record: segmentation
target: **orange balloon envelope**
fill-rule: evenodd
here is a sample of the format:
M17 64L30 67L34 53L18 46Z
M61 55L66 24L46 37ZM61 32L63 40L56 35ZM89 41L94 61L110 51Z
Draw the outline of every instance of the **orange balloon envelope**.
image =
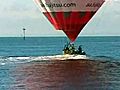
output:
M68 37L72 42L75 41L75 40L80 32L83 28L88 22L97 11L102 5L105 1L106 0L34 0L39 6L39 7L43 13L51 23L56 29L57 30L63 30L63 31Z

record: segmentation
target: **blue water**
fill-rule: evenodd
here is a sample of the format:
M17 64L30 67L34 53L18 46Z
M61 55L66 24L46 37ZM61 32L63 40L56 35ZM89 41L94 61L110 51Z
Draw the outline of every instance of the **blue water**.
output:
M49 55L62 54L62 50L65 44L68 40L64 37L32 37L26 38L26 40L23 40L23 38L17 37L10 38L6 37L7 38L0 38L0 56L38 56ZM88 55L95 56L102 56L109 57L117 59L120 59L120 37L81 37L77 39L75 43L76 47L76 48L80 45L82 45L82 47L86 52Z
M75 60L61 61L45 60L39 61L34 61L35 56L36 58L42 56L55 55L62 54L62 50L64 46L64 45L68 40L64 37L29 37L25 39L27 40L23 40L23 38L17 37L5 37L1 37L0 40L0 90L119 90L120 88L120 37L80 37L76 40L75 44L76 48L80 45L82 45L83 50L85 51L90 58L90 60Z

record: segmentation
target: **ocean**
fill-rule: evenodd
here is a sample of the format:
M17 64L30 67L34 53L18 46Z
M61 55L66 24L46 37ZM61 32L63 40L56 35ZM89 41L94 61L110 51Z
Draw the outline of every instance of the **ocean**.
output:
M49 59L45 60L39 57L44 57L56 55L61 55L65 44L68 41L66 37L27 37L25 41L24 39L20 37L0 37L0 90L119 90L120 88L120 37L118 36L94 36L90 37L80 37L76 40L75 45L77 49L79 45L81 45L83 50L86 52L89 59L83 60L84 59L70 60L53 60Z

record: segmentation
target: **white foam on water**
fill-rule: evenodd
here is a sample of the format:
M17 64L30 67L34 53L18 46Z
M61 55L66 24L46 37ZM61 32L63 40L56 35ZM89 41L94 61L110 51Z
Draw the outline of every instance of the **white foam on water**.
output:
M81 59L79 60L84 59L90 59L85 55L69 55L65 54L67 55L60 55L46 56L23 56L17 57L19 56L13 57L9 57L1 58L0 63L0 65L4 65L9 63L10 65L10 63L14 64L21 63L25 63L33 61L50 61L59 60L57 61L61 60L59 61L64 60L77 60Z
M15 59L20 60L27 60L31 58L29 57L18 57Z
M65 60L74 59L72 60L81 59L90 59L85 55L69 55L65 54L67 55L60 55L46 56L40 56L33 59L34 60Z
M0 63L0 65L5 65L5 63Z

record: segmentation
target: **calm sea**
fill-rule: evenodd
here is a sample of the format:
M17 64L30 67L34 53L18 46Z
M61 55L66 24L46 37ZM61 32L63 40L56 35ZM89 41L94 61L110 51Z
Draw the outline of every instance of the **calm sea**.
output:
M1 37L0 40L0 90L120 90L120 37L80 37L76 40L75 44L76 48L80 45L82 45L83 50L87 53L87 56L91 59L89 60L69 60L65 61L51 60L42 60L34 61L34 57L35 58L42 56L48 56L62 54L62 50L67 40L65 37L30 37L25 39L27 40L23 40L23 38L17 37L5 37Z

